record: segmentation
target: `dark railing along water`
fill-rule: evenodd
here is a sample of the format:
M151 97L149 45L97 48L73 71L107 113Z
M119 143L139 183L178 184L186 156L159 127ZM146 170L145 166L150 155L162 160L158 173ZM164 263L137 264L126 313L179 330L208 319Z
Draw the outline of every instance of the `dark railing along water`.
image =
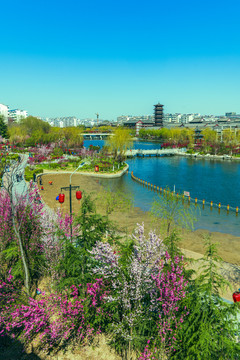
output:
M129 167L129 172L133 171L135 176L157 186L164 188L168 188L172 191L181 194L185 191L189 192L192 199L205 199L205 205L213 204L219 205L221 202L221 212L217 206L206 206L199 216L198 220L195 224L196 229L201 228L240 236L240 214L236 217L236 208L240 206L240 163L236 161L209 159L203 159L187 158L179 156L172 156L170 157L151 157L127 159ZM99 182L106 187L110 187L113 191L120 189L125 192L130 192L134 197L134 205L145 211L150 210L154 199L160 195L156 192L148 191L134 182L128 174L119 179L110 180L102 180ZM160 143L143 142L134 142L134 149L161 149ZM89 141L89 146L91 142L94 146L97 142ZM229 205L229 209L234 211L227 211L227 205ZM85 141L83 145L88 146Z
M225 209L229 215L229 211L231 211L235 212L237 216L238 215L239 209L239 207L234 208L228 204L229 205L222 205L220 202L217 204L212 201L207 201L204 199L201 200L197 198L193 198L186 192L182 194L176 193L175 190L171 192L171 195L175 197L177 200L181 200L182 198L182 202L186 201L189 204L202 205L203 211L205 208L205 206L209 205L212 210L213 207L218 208L219 212L219 214L221 209ZM151 191L155 191L162 195L168 194L171 191L167 188L163 188L159 186L153 184L135 176L132 170L131 174L131 178L135 181L141 184Z

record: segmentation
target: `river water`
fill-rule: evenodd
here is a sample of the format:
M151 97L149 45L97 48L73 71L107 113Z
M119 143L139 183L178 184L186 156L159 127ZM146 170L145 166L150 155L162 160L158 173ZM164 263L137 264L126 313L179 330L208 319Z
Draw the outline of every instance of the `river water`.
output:
M130 173L132 170L135 176L162 188L168 187L170 190L180 194L184 191L190 192L191 198L197 198L199 205L204 198L206 202L212 201L216 204L229 205L234 208L240 205L240 163L226 160L193 159L177 156L172 157L151 157L128 159L129 169L129 173L119 179L105 179L100 181L101 184L113 190L118 189L132 194L134 198L134 205L145 211L150 210L154 199L159 195L155 192L149 190L131 179ZM237 217L235 211L228 212L222 207L220 213L216 206L211 209L209 205L205 205L204 209L200 204L197 213L197 220L195 224L195 229L201 228L211 231L216 231L240 236L240 212ZM149 149L160 148L160 143L142 142L134 142L134 148ZM88 146L91 144L103 146L103 141L84 141L84 146Z

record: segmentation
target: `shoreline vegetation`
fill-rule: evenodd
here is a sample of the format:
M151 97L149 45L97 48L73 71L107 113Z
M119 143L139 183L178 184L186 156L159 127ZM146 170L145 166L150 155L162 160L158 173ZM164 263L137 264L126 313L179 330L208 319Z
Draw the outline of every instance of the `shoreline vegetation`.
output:
M233 160L240 161L240 157L236 156L231 156L226 154L220 155L203 154L197 153L199 152L193 153L189 153L180 151L176 153L176 156L182 156L194 158L200 159L215 160L228 160L232 161Z
M61 187L69 183L69 174L64 172L60 173L49 173L43 174L42 181L43 179L44 189L41 193L44 201L48 205L55 210L61 207L60 205L55 199L59 192ZM126 214L120 214L116 211L116 215L112 214L109 216L113 221L117 220L125 224L131 232L135 229L137 219L139 218L139 224L144 220L146 231L149 231L152 227L153 221L149 212L145 212L137 207L135 207L130 211L131 217ZM95 196L103 191L103 187L99 183L97 176L89 177L79 173L75 173L72 178L72 185L79 185L82 190ZM192 231L182 229L182 234L186 235L190 234L186 242L190 246L191 242L189 241L192 233L196 237L197 241L192 243L190 250L197 252L203 253L204 250L199 241L202 234L206 234L211 233L205 229L199 229ZM232 256L228 256L231 251L228 246L224 251L226 253L225 257L220 248L220 255L225 259L223 260L235 264L240 264L240 250L238 254L234 246L233 247ZM239 251L240 249L240 237L232 235L232 234L216 232L211 232L214 238L219 238L222 244L224 237L239 242ZM68 194L66 194L66 199L61 208L68 213L69 209ZM73 203L73 212L77 214L78 208L78 203ZM49 181L52 181L52 185L49 185ZM52 195L55 191L56 196ZM99 207L99 211L101 212L101 207ZM126 220L122 220L123 216Z
M179 229L180 246L187 255L197 259L204 254L204 248L203 237L211 234L212 243L218 242L219 246L219 254L222 258L225 264L222 270L229 280L234 288L239 288L238 277L239 279L240 270L238 266L240 262L240 237L229 234L214 232L209 232L208 230L200 229L193 231L183 229ZM141 224L144 222L146 233L154 228L163 239L167 235L163 232L159 231L159 226L154 221L149 212L144 212L139 208L135 207L126 212L123 212L118 210L114 211L109 215L109 219L117 224L120 230L130 235L136 227L137 223ZM65 202L61 206L55 199L60 191L61 186L69 184L69 174L63 173L57 174L44 174L42 178L44 186L44 190L40 192L44 201L48 206L56 211L61 208L64 213L69 213L69 200L68 193L65 194ZM100 184L98 178L94 177L90 177L78 174L73 174L72 181L72 185L79 185L82 191L92 194L93 198L99 197L104 189ZM77 214L81 206L77 201L73 201L73 213ZM225 298L232 301L232 291L229 290L223 294ZM101 214L105 214L100 201L97 205L97 211ZM49 181L52 181L52 185L49 185Z
M117 178L123 176L129 169L129 165L127 164L125 164L124 168L121 170L116 170L115 172L109 173L101 173L93 171L92 172L86 171L88 170L84 171L80 170L76 171L76 174L85 176L101 178ZM38 177L48 174L72 174L72 171L57 169L59 170L54 170L48 169L50 170L44 169L43 168L43 173L40 173L36 176Z

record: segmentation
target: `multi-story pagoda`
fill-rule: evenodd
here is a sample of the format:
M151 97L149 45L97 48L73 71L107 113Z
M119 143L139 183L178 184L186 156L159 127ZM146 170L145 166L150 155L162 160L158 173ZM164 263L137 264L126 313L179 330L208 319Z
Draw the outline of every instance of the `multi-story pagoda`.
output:
M162 127L163 127L163 105L162 105L159 103L153 106L155 107L154 111L154 114L155 126Z

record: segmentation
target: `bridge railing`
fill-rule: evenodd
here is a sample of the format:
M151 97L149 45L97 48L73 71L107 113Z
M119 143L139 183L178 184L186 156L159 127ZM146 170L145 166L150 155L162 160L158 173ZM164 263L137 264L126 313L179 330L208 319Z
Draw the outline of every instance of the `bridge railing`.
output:
M146 155L154 155L158 156L163 155L174 155L180 152L176 149L139 149L132 149L126 151L126 156Z
M200 203L203 207L203 210L206 205L210 206L210 209L215 208L216 208L220 211L221 209L225 209L227 212L232 211L236 213L237 216L239 211L239 206L233 207L229 205L223 205L219 202L220 203L215 203L212 201L205 201L205 199L200 200L200 199L190 197L183 194L179 194L169 190L170 189L160 187L152 184L152 183L146 181L139 178L134 175L132 170L131 174L131 178L135 181L145 186L150 190L152 191L152 190L157 192L163 195L171 193L171 195L184 202L185 200L189 205L191 204L200 205Z

